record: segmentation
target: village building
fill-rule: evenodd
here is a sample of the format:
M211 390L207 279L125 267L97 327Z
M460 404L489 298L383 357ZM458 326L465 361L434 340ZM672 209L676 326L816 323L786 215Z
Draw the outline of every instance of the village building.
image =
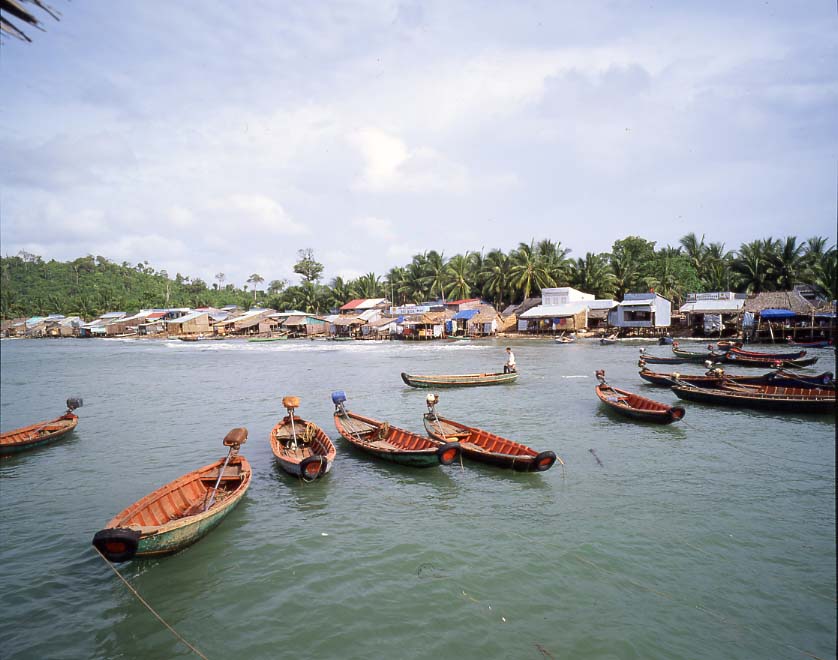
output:
M445 324L448 316L454 316L449 312L425 312L427 313L401 316L397 318L397 325L400 330L397 336L403 339L414 340L427 340L445 337Z
M104 333L108 336L123 336L127 335L138 334L139 326L145 322L152 310L142 310L136 314L129 316L125 316L106 324Z
M751 342L792 340L809 341L821 339L834 339L836 326L835 303L829 303L825 299L810 295L801 288L789 291L775 292L762 292L748 297L744 303L742 319L742 334Z
M354 299L341 306L338 311L340 315L348 315L362 313L371 310L376 310L382 312L390 307L390 302L385 298L371 298L369 299Z
M611 310L616 304L611 300L596 300L594 295L582 292L571 287L542 288L541 303L517 314L517 327L519 332L535 334L552 334L585 330L589 327L589 313L593 310Z
M223 320L212 325L214 333L222 336L233 335L241 335L254 336L259 334L259 327L262 322L273 314L276 314L276 310L259 308L252 308L252 309L238 316L231 316Z
M398 318L393 317L383 317L367 322L367 324L361 327L362 337L370 339L394 339L399 333Z
M328 334L329 325L326 320L320 317L303 312L286 317L281 325L282 329L286 330L291 337L312 337L322 335Z
M731 292L710 292L708 293L691 293L687 294L685 303L679 308L679 312L684 315L684 326L690 331L693 336L712 337L730 336L737 333L745 302L746 294L738 294Z
M170 336L195 336L212 334L209 315L208 312L194 311L190 313L177 318L165 321L166 330Z
M442 304L444 309L455 312L459 312L465 310L477 309L484 304L479 298L468 298L470 299L465 299L443 302Z
M46 336L54 338L69 337L73 337L78 335L78 331L83 321L79 316L75 316L65 317L61 315L53 315L47 319L45 324L46 328Z
M126 312L108 312L100 316L89 323L81 324L79 328L79 337L104 337L106 334L106 328L108 324L113 322L126 316Z
M17 337L25 335L26 322L26 318L17 318L15 319L3 320L0 326L0 333L4 337Z
M627 293L622 301L609 311L608 320L608 325L623 330L652 330L669 328L671 324L671 302L654 292L648 293Z
M500 315L494 307L490 305L483 304L476 310L477 314L468 319L467 324L466 332L468 336L477 337L486 337L495 336L500 328L504 325Z

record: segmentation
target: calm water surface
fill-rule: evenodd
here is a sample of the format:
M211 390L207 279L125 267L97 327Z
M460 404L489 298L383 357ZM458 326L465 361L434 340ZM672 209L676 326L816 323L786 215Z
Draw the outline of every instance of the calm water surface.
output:
M778 415L711 408L687 402L684 422L661 428L616 419L602 409L593 392L595 369L605 368L610 382L668 403L677 400L671 392L645 385L637 374L637 345L601 346L592 341L563 346L544 341L406 343L293 341L268 343L89 340L15 341L0 341L3 431L56 416L69 395L84 397L78 429L62 442L0 462L0 654L1 658L195 658L138 603L89 545L92 537L115 513L169 480L224 455L221 439L232 426L247 426L251 436L242 451L254 467L253 483L243 503L210 536L175 556L120 565L119 570L168 622L210 658L641 658L831 658L836 647L835 418ZM439 413L557 453L567 463L542 474L520 474L470 463L422 470L374 462L339 442L334 471L314 484L303 484L275 467L267 438L287 393L302 397L300 415L318 423L335 439L330 391L344 388L350 409L421 433L426 391L404 387L398 373L446 373L500 370L506 343L512 344L522 374L515 385L441 391ZM821 349L817 371L834 370L833 354Z

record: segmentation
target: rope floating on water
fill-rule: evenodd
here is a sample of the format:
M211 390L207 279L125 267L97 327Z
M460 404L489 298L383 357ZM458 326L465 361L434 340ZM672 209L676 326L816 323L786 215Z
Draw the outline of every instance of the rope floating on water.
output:
M98 548L94 547L95 551L125 585L129 590L150 613L156 618L182 643L203 660L209 660L202 652L189 642L182 636L156 612L131 584L127 581L105 557Z

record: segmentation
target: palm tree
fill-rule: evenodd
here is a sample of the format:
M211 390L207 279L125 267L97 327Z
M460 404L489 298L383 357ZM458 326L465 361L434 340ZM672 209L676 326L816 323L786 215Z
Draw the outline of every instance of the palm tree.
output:
M778 249L771 255L771 262L775 284L779 290L790 290L807 274L808 266L805 251L805 244L799 244L796 237L791 236L786 238L784 242L778 240L776 245Z
M482 291L484 295L488 294L497 309L502 309L505 295L510 285L510 258L498 249L494 249L488 253L483 261L483 269L480 275L483 285Z
M738 288L748 293L758 293L769 289L769 271L770 267L769 256L770 252L766 253L766 245L764 241L756 240L740 246L738 254L730 265Z
M446 276L446 261L442 253L438 253L433 250L425 255L424 274L423 280L429 295L432 296L436 293L444 302L445 298L445 292L444 288Z
M406 296L404 290L407 277L407 270L402 267L395 267L390 269L384 279L386 291L388 292L393 305L403 305L406 301Z
M342 277L336 276L330 284L329 288L330 292L329 305L334 308L338 308L357 297L354 292L349 283L345 282Z
M471 270L468 255L465 256L457 254L448 261L446 272L447 278L445 284L450 295L456 299L463 299L468 298L471 294L471 286L468 281Z
M614 279L615 294L619 300L623 299L625 294L636 288L639 282L639 275L638 268L631 254L624 253L619 255L609 254L609 263Z
M613 296L616 278L610 270L608 262L605 255L588 253L584 258L578 258L571 269L571 285L584 292L591 293L598 298L608 298Z
M362 298L376 298L381 297L381 288L380 278L372 272L370 272L358 279L356 284L357 286L358 292Z
M834 247L824 253L816 265L812 270L814 283L824 291L830 301L838 300L838 250Z
M414 256L411 262L405 269L405 276L401 287L399 291L405 299L417 303L428 297L428 290L425 284L425 265L426 259L424 254Z
M247 280L247 282L253 285L254 301L255 303L256 299L257 289L257 285L262 283L265 279L260 275L254 272Z
M538 242L535 246L536 253L543 264L546 271L558 286L569 283L570 272L574 262L566 257L572 250L563 248L560 241L555 242L545 239Z
M510 271L512 284L523 294L523 299L529 298L534 289L539 289L555 285L555 281L548 272L544 262L538 255L533 242L530 244L520 243L518 249L512 252L511 257L512 264Z

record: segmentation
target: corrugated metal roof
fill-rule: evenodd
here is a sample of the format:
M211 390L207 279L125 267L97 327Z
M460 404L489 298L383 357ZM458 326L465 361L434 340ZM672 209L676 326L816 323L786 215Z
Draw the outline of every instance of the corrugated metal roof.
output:
M449 305L457 305L474 302L479 302L480 298L472 298L468 299L465 299L453 301L450 301L445 304Z
M519 318L550 318L574 316L587 308L586 301L578 301L559 305L540 305L526 311L519 315Z
M339 310L349 310L356 309L365 299L353 299L340 307Z
M145 317L149 320L152 320L159 319L165 316L167 312L154 312Z
M172 324L181 324L185 322L194 320L203 316L209 317L208 313L206 312L195 311L173 320L168 321L167 323Z
M704 300L686 303L680 307L679 311L683 313L720 313L725 312L734 313L740 311L744 307L745 299L726 299L724 300Z

